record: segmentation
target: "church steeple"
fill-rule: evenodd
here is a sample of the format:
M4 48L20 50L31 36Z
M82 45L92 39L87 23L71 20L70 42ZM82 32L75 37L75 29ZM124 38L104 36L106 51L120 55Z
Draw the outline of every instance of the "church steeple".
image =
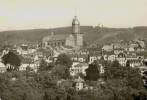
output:
M79 34L80 32L80 23L77 17L78 16L75 16L72 22L72 33L75 34Z
M74 16L74 18L72 24L73 25L80 25L80 23L77 17L78 16Z

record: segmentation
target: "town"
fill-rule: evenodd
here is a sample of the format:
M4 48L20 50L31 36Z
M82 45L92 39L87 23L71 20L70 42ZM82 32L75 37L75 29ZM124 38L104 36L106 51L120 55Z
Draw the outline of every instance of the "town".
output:
M2 100L20 100L146 100L147 98L146 88L147 84L147 46L145 40L137 39L128 41L120 40L116 42L110 43L95 47L83 47L83 36L84 34L80 32L80 22L76 15L72 22L72 29L71 33L67 34L66 36L52 32L43 38L41 42L37 43L32 43L16 45L6 45L1 48L0 57L0 92L0 96ZM31 87L31 90L28 89ZM138 98L140 99L133 99ZM13 91L13 93L10 92Z

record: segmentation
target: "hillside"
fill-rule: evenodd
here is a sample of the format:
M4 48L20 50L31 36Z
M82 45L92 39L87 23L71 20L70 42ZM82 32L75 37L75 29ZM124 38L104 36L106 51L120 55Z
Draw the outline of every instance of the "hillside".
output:
M81 33L84 33L84 40L85 44L89 45L93 45L98 44L108 43L120 40L127 40L138 39L138 38L142 39L147 40L147 27L143 27L125 28L104 28L88 26L81 26ZM26 30L8 31L0 32L0 43L3 44L3 43L10 44L15 44L29 42L36 42L41 41L41 39L49 34L53 31L56 34L70 34L72 29L70 28L72 27L60 27L62 28L46 29L40 29Z

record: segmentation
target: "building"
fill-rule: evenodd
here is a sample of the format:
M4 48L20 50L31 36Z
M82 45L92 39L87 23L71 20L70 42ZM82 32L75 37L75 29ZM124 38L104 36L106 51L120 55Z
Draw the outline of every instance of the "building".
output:
M110 52L114 49L114 45L112 44L108 45L104 45L102 48L102 51L105 51Z
M80 23L78 19L77 20L77 16L75 16L72 22L72 30L71 34L54 34L53 32L48 36L44 37L42 41L42 46L46 48L47 47L60 47L64 46L65 47L69 47L77 49L81 48L83 45L83 35L84 34L80 33Z
M30 54L35 52L37 50L34 48L28 48L30 47L26 44L22 44L21 46L17 48L16 52L20 55L25 55Z
M84 80L82 78L78 77L78 79L75 79L75 87L77 91L82 90L84 87Z
M73 64L71 68L70 69L70 74L71 76L75 76L81 73L82 74L85 76L86 76L86 71L84 71L88 68L88 64L86 63L73 62Z
M0 63L0 73L3 73L7 71L5 70L7 70L5 65L1 62Z

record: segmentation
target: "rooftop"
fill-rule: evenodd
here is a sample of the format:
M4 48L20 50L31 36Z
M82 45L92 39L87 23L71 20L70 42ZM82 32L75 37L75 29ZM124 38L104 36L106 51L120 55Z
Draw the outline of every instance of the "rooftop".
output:
M58 41L62 40L66 40L66 38L71 34L55 34L57 35L52 34L50 35L49 35L43 38L43 40L44 42L49 41L57 41L60 40Z

